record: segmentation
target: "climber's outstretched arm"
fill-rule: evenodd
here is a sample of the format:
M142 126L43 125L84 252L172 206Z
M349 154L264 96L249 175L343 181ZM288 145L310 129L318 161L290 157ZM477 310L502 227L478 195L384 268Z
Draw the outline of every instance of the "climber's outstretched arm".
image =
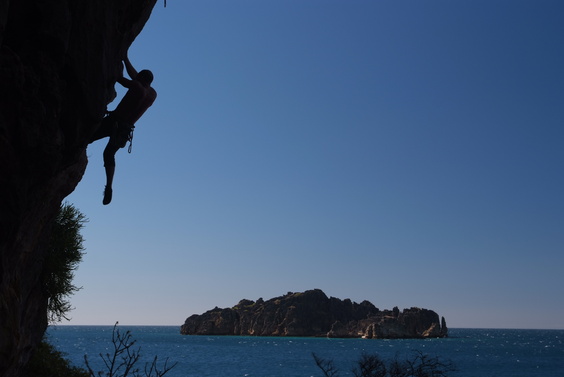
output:
M127 88L131 88L133 80L130 80L124 77L120 77L122 78L118 78L117 81L119 83L123 86Z
M136 79L138 73L132 65L126 53L124 60L124 61L127 72L131 79L134 80Z

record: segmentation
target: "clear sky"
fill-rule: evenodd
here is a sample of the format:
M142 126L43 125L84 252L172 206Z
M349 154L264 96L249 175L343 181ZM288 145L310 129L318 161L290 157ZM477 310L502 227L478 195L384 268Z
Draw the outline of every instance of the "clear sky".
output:
M146 27L129 51L135 68L154 71L158 99L137 124L132 152L118 151L113 203L104 207L101 202L105 182L102 155L105 139L88 147L89 164L82 182L68 199L90 219L84 230L86 253L74 282L84 288L72 298L71 324L181 325L187 317L217 307L231 307L244 297L253 301L320 287L328 296L370 301L381 309L420 307L436 310L453 327L564 328L564 29L564 1L338 0L167 0L159 0Z

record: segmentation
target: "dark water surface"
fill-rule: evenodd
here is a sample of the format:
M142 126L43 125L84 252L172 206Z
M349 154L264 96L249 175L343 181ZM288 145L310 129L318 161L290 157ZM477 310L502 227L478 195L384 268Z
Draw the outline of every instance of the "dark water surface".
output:
M397 356L401 359L413 356L416 351L452 361L458 370L448 375L454 377L564 377L564 330L459 329L449 329L451 337L444 339L405 340L347 339L213 336L184 336L179 334L179 326L118 326L120 332L130 331L145 358L142 362L149 361L156 355L163 360L167 358L179 364L165 376L171 377L188 376L227 377L232 376L269 377L299 377L322 376L312 357L312 352L326 359L332 359L341 371L340 376L352 376L351 368L362 353L377 353L383 360ZM111 352L112 326L56 326L48 330L50 341L60 350L64 352L75 365L84 366L84 355L87 354L96 371L104 368L99 353Z

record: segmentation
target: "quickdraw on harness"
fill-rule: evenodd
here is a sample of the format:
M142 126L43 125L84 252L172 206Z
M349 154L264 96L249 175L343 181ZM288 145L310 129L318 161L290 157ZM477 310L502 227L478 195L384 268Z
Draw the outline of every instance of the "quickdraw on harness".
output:
M129 145L128 148L128 153L131 153L132 151L132 145L134 133L135 126L132 126L128 136Z

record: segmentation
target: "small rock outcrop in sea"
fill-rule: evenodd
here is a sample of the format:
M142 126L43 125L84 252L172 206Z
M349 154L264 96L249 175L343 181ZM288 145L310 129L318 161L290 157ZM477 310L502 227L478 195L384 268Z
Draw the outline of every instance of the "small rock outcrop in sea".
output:
M448 331L444 317L440 321L438 314L431 310L412 307L401 311L396 307L391 310L380 310L367 300L359 304L348 299L343 300L326 296L324 292L318 289L297 293L289 292L285 295L267 300L259 299L255 301L244 299L232 308L221 309L217 307L200 315L195 314L187 318L179 331L184 335L238 335L312 337L357 338L421 338L448 337Z

